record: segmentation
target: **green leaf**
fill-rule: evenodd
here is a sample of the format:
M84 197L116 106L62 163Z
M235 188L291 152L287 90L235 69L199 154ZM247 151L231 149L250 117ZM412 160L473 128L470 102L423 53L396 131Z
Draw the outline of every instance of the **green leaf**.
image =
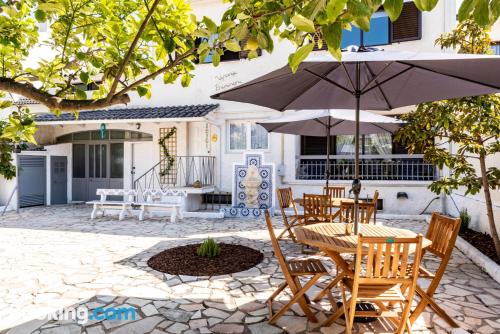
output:
M242 50L241 49L240 45L237 41L233 40L228 40L225 44L225 48L230 51L234 52L238 52Z
M245 23L244 23L236 26L233 30L233 36L239 41L240 41L247 37L249 32L248 27L249 26Z
M458 17L459 21L463 21L469 18L470 17L470 13L472 12L476 4L477 0L464 0L461 5L458 12Z
M142 97L148 94L149 89L146 87L142 86L138 86L137 88L137 92L140 97Z
M263 32L259 32L257 35L257 41L260 48L263 49L267 50L269 45L269 43L267 37Z
M347 1L348 0L330 0L327 5L326 8L326 12L328 20L331 22L335 21L345 8Z
M219 53L215 52L214 53L212 56L212 63L216 68L220 63L220 59L221 55Z
M289 66L291 67L293 73L295 73L299 66L301 62L305 60L314 47L314 43L310 43L308 44L303 46L299 48L298 48L296 52L291 54L288 59Z
M86 92L80 89L76 89L75 94L77 99L83 100L87 99L87 97Z
M340 49L342 34L342 24L339 22L335 22L337 23L330 24L322 27L323 38L325 39L329 51L337 60L341 61L341 49Z
M339 49L341 44L342 30L342 26L340 22L337 22L332 24L326 25L322 27L322 31L323 37L326 42L328 47L331 48L335 49Z
M86 72L80 72L79 77L82 83L84 84L88 84L90 81L90 77L88 73Z
M46 12L40 9L37 9L34 14L35 18L38 22L44 22L48 19L47 18Z
M219 28L219 32L222 33L227 31L235 26L235 23L232 21L223 21Z
M302 11L302 14L306 17L310 18L311 19L315 19L318 13L324 10L326 4L326 0L314 0L316 1L311 1L306 5Z
M477 1L473 14L474 20L480 25L485 26L489 24L490 13L489 10L489 4L488 0L477 0Z
M414 2L418 9L422 11L430 11L435 8L439 0L414 0Z
M247 18L251 18L250 16L242 12L238 13L236 18L241 21L244 20L249 19Z
M188 73L184 73L181 79L181 83L182 87L188 87L191 81L191 75Z
M356 18L354 22L358 27L367 32L370 30L370 17L366 16L364 17L362 17Z
M217 25L209 18L205 16L204 16L202 21L206 26L209 31L213 34L215 34L217 31Z
M291 23L299 30L306 32L311 33L315 32L315 29L313 21L299 14L298 14L291 18Z
M395 21L400 16L403 6L403 0L385 0L384 3L384 9L388 15L391 20L391 21Z

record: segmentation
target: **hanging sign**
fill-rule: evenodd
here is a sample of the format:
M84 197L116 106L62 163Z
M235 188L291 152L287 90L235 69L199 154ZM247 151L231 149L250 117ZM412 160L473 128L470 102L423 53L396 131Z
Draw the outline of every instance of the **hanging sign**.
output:
M106 133L106 125L105 123L101 123L100 127L99 132L100 139L105 139Z

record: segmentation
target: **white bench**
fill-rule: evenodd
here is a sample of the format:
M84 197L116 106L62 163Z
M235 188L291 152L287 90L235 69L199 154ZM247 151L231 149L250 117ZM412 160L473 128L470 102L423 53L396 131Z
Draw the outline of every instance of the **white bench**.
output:
M169 189L166 190L146 190L142 195L146 202L135 203L133 204L140 206L139 220L142 221L147 213L150 217L152 212L161 211L170 211L170 218L171 222L175 222L177 218L183 219L182 205L186 195L185 192Z
M103 217L106 210L120 210L119 215L119 220L123 219L127 213L132 214L132 204L133 204L137 194L136 190L128 189L97 189L96 194L101 198L98 200L90 201L86 203L94 206L91 215L91 219L94 219L99 211L101 211ZM108 196L122 196L124 200L118 201L108 200Z

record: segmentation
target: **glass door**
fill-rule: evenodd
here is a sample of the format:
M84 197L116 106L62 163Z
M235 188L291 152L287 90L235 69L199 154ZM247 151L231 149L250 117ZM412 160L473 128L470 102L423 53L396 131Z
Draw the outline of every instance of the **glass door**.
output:
M100 188L109 188L109 178L107 169L108 163L108 144L88 144L88 181L89 179L88 188L88 198L93 199L97 199L96 190Z

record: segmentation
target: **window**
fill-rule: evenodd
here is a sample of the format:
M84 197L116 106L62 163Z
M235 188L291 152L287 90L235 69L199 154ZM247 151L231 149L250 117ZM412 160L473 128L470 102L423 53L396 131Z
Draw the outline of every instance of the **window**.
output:
M393 148L397 146L399 150L403 149L394 142L391 134L385 133L380 134L362 135L360 142L360 154L371 155L385 155L393 153ZM354 135L340 135L331 137L331 149L330 154L337 155L355 155L355 140ZM326 137L319 137L301 136L301 155L326 155ZM407 152L395 152L394 153L404 154Z
M229 139L229 150L235 151L248 150L264 150L268 149L268 133L264 128L257 124L251 122L245 121L231 121L228 127Z
M351 45L377 46L406 41L421 39L421 13L414 4L413 2L405 2L400 16L396 21L391 22L386 13L382 10L373 14L371 19L369 32L365 32L353 25L351 30L344 30L342 34L341 48L345 48ZM326 44L323 40L322 48L318 48L316 43L314 50L327 50ZM317 44L317 35L315 38Z
M492 45L492 49L494 54L496 55L500 55L500 42L494 42Z

